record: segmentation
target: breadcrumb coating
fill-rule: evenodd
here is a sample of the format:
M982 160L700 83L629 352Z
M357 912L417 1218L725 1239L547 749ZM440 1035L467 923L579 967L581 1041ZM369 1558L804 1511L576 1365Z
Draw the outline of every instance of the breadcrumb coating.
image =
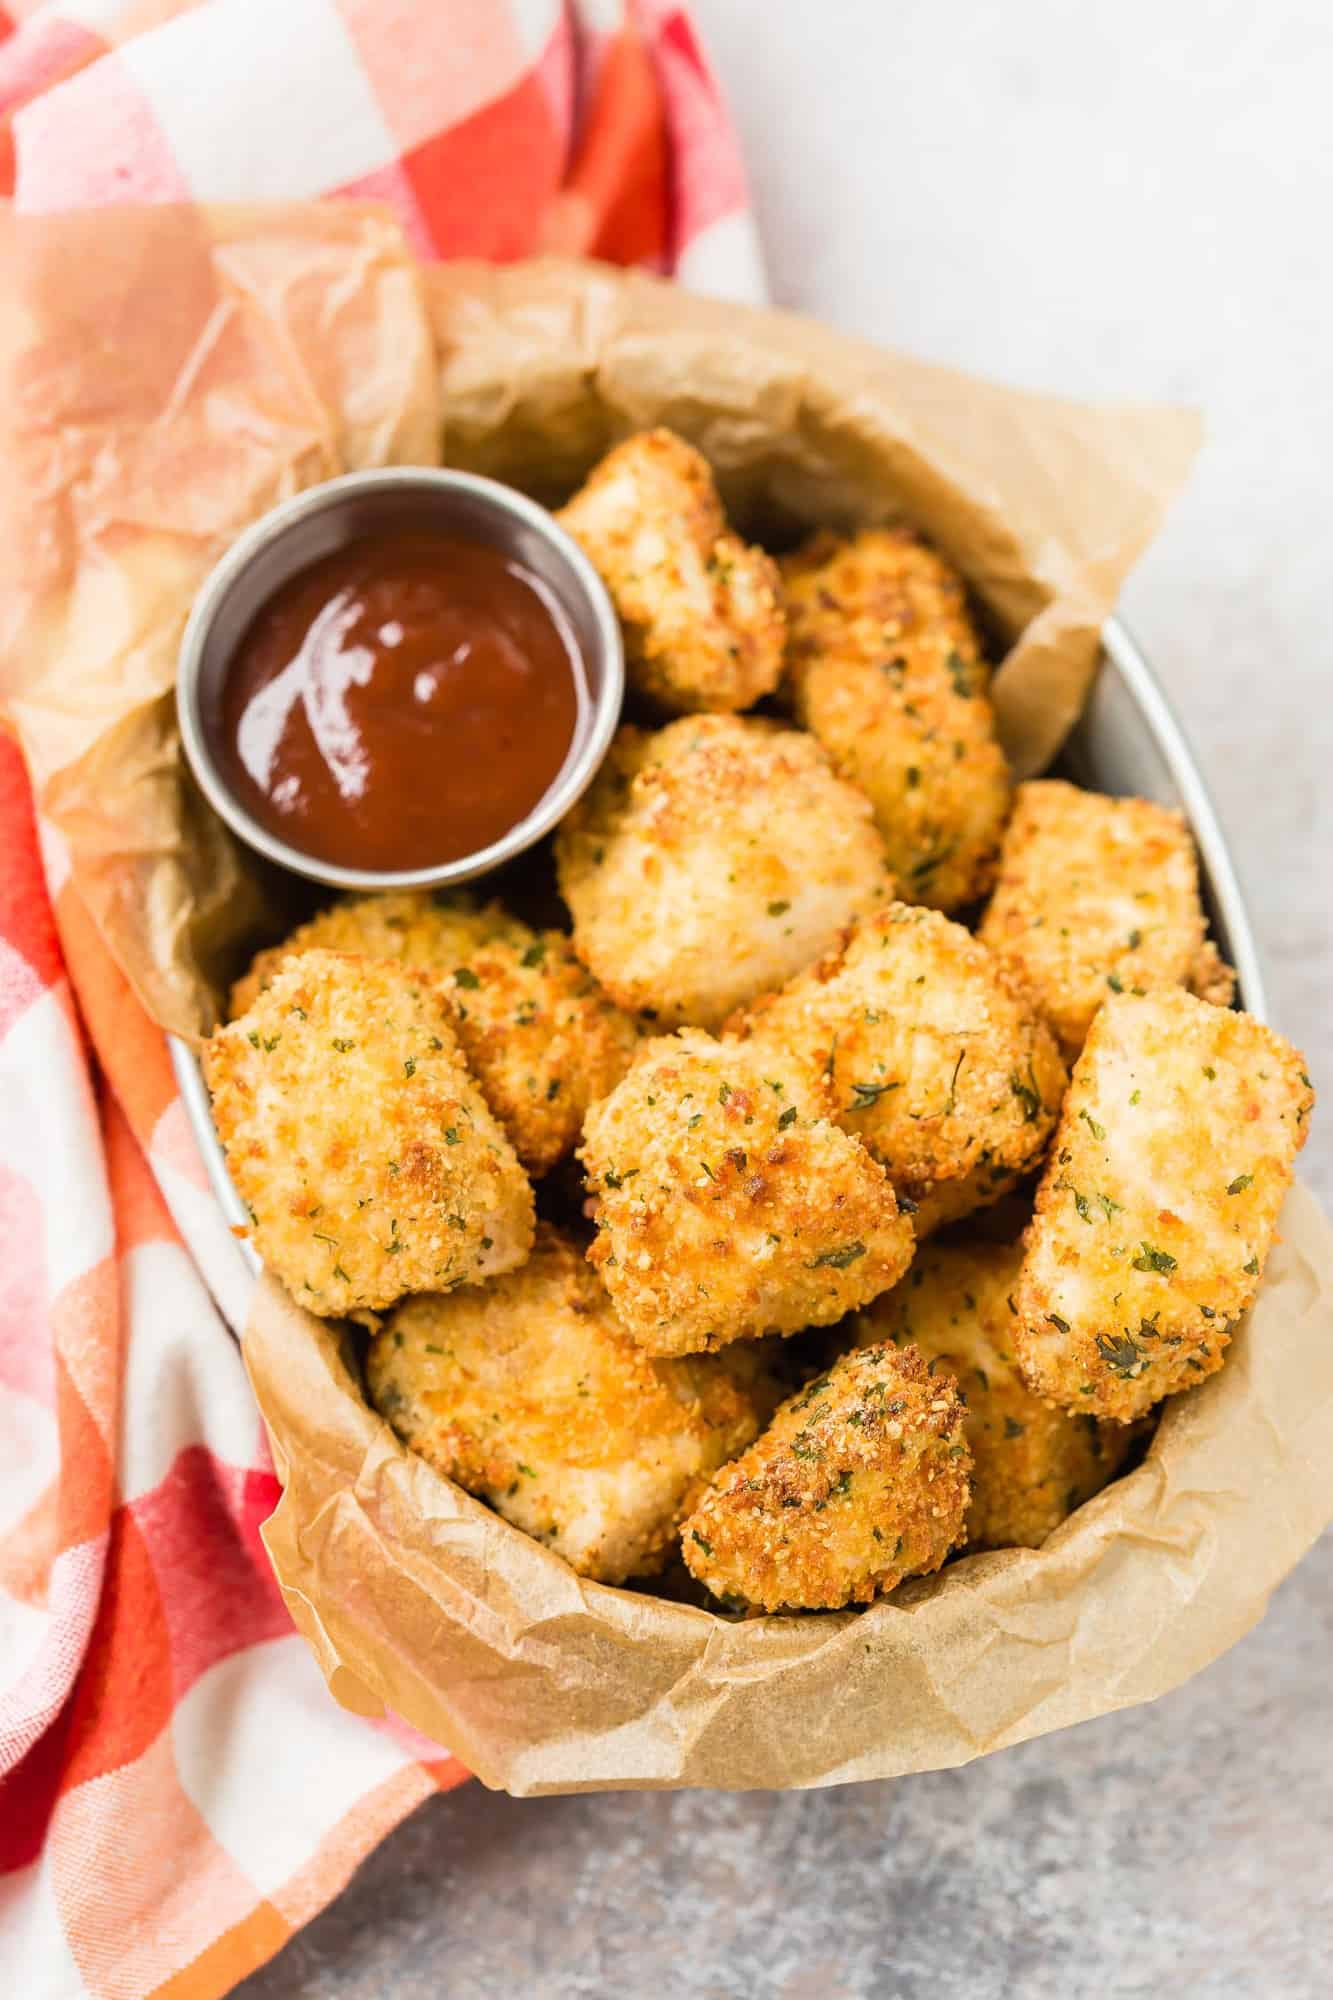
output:
M973 1456L972 1493L965 1521L969 1548L1038 1547L1064 1519L1115 1477L1130 1448L1132 1433L1123 1426L1104 1423L1085 1410L1076 1415L1050 1407L1023 1382L1013 1351L1015 1312L1012 1299L1023 1257L1021 1245L975 1241L928 1245L921 1250L904 1280L854 1318L858 1345L891 1340L899 1347L915 1345L926 1358L936 1379L953 1377L966 1405L965 1435Z
M1054 779L1019 785L1000 860L999 878L978 932L982 939L1027 982L1072 1061L1081 1048L1096 1012L1110 994L1185 987L1218 1004L1230 1004L1235 978L1206 937L1194 844L1183 814L1143 799L1106 797Z
M742 710L774 690L780 677L785 628L778 571L769 556L730 533L711 469L703 455L670 430L658 429L633 436L609 452L557 518L581 545L604 580L623 626L630 679L639 689L673 712Z
M443 981L436 974L395 963L312 949L283 965L239 1020L218 1030L205 1046L202 1063L232 1181L253 1218L250 1236L261 1258L302 1304L322 1316L383 1308L409 1292L479 1281L521 1264L533 1240L532 1186L465 1067Z
M963 1535L971 1459L963 1428L964 1408L951 1381L933 1378L921 1354L885 1343L852 1350L780 1409L768 1429L746 1453L723 1469L681 1528L681 1548L691 1572L717 1597L767 1611L833 1608L870 1602L909 1576L934 1572Z
M845 925L885 901L893 887L868 801L834 774L824 753L811 736L756 718L702 716L678 721L651 735L623 728L594 785L561 825L556 847L561 892L573 913L575 951L623 1008L650 1013L662 1026L717 1026L730 1011L783 981L834 944Z
M1255 1296L1315 1097L1301 1058L1282 1038L1249 1016L1209 1005L1178 989L1145 996L1112 996L1096 1015L1073 1076L1037 1198L1016 1293L1015 1351L1032 1389L1064 1408L1129 1422L1168 1394L1193 1386L1221 1366L1232 1326Z
M787 1048L830 1078L834 1117L884 1164L902 1201L916 1204L918 1235L997 1199L1041 1161L1068 1080L1053 1037L1014 975L965 929L936 911L896 902L865 920L843 943L781 990L730 1021L729 1028L765 1049Z
M748 1349L733 1356L652 1359L621 1328L604 1288L571 1238L540 1222L533 1251L521 1269L487 1284L406 1300L394 1310L370 1345L365 1372L371 1399L402 1439L441 1472L563 1557L580 1574L613 1584L661 1570L682 1520L712 1473L754 1439L778 1401L778 1392Z
M317 915L278 946L260 953L231 994L230 1017L243 1013L291 955L319 947L430 967L444 976L459 1041L484 1095L528 1171L542 1176L574 1149L588 1105L613 1087L627 1066L638 1040L637 1026L601 991L559 931L535 932L494 901L479 909L466 896L438 897L426 893L388 893L345 899Z
M740 1339L828 1324L896 1281L911 1259L914 1237L883 1170L860 1145L823 1117L823 1083L784 1054L716 1041L697 1030L645 1043L624 1081L589 1114L582 1154L595 1207L597 1235L589 1255L601 1272L621 1319L640 1344L654 1353L704 1352Z
M857 784L871 800L903 898L950 911L976 899L990 886L1010 797L1010 779L988 694L989 674L956 571L917 537L904 529L870 529L846 539L822 531L782 564L788 627L786 684L798 719L822 741L840 774Z

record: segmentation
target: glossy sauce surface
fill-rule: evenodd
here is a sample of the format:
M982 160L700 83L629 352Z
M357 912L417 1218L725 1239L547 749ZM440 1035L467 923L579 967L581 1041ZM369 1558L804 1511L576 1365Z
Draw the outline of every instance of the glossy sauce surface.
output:
M470 855L506 834L538 804L566 761L584 694L582 663L564 617L544 584L509 556L490 546L426 531L367 536L290 578L257 614L228 668L221 699L219 757L240 801L265 828L304 853L345 866L388 871L429 866Z

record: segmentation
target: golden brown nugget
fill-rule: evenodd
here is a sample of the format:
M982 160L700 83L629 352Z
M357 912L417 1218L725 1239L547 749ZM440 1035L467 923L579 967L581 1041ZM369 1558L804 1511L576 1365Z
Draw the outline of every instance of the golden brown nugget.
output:
M788 1334L833 1321L896 1281L912 1258L912 1225L899 1211L888 1177L867 1151L824 1117L822 1081L779 1052L759 1052L688 1030L644 1045L623 1082L589 1114L582 1154L596 1208L597 1235L589 1255L603 1275L620 1318L640 1344L655 1354L704 1351L768 1333Z
M935 1572L963 1535L971 1459L964 1432L962 1403L951 1381L933 1378L920 1353L886 1343L853 1350L781 1408L768 1429L744 1455L723 1469L681 1528L681 1548L691 1572L718 1597L767 1610L830 1609L869 1601L893 1589L904 1577Z
M990 886L1010 798L1010 781L988 694L989 675L956 572L913 534L901 529L871 529L847 539L821 532L782 564L788 622L787 685L798 719L822 741L840 774L857 784L871 800L903 898L951 911L979 897Z
M315 948L358 953L431 968L445 975L459 1041L489 1106L501 1123L526 1169L537 1176L548 1172L576 1144L588 1104L611 1089L627 1066L639 1036L636 1026L599 988L559 931L535 932L494 901L479 909L466 896L438 897L423 893L389 893L346 899L323 911L281 944L261 953L231 994L231 1016L243 1013L291 955Z
M836 776L812 736L759 719L700 715L649 734L624 728L595 783L561 826L556 846L561 891L573 914L575 950L609 994L627 1010L649 1012L661 1025L717 1026L730 1011L784 980L835 943L843 927L893 893L884 852L867 800Z
M395 960L436 970L462 956L487 934L488 926L478 929L478 912L465 897L455 905L424 892L393 892L341 898L297 928L282 942L259 952L230 992L227 1013L231 1021L248 1011L288 959L306 950L321 949L352 955Z
M542 1222L531 1257L521 1269L489 1284L406 1300L390 1315L368 1350L367 1379L371 1399L402 1439L440 1471L558 1553L579 1573L612 1584L661 1569L682 1520L711 1474L755 1438L779 1397L747 1350L736 1356L653 1359L620 1327L603 1286L573 1241Z
M521 1264L533 1240L532 1186L464 1064L444 983L438 975L394 963L314 950L288 961L240 1019L216 1032L204 1050L204 1070L231 1177L252 1218L251 1239L264 1262L308 1309L327 1316L388 1306L405 1293L486 1279Z
M1062 1407L1128 1422L1170 1393L1192 1386L1221 1366L1231 1327L1254 1298L1315 1097L1298 1052L1258 1021L1172 990L1143 997L1113 996L1097 1014L1075 1069L1027 1235L1016 1301L1015 1352L1030 1387Z
M765 1049L787 1048L830 1077L834 1117L885 1165L902 1202L916 1203L918 1235L997 1199L1042 1158L1062 1099L1067 1076L1053 1037L1013 974L961 926L930 909L895 903L867 919L836 949L729 1026Z
M1049 1407L1021 1378L1013 1352L1014 1292L1023 1256L1021 1244L974 1242L926 1245L920 1252L904 1280L854 1317L859 1346L891 1339L897 1346L915 1345L927 1359L935 1376L953 1377L966 1405L964 1432L973 1457L972 1491L966 1519L966 1538L970 1548L1038 1547L1065 1518L1115 1477L1131 1445L1132 1433L1124 1426L1103 1423L1085 1410L1077 1415Z
M979 929L980 937L1026 981L1072 1060L1081 1048L1094 1016L1109 994L1184 986L1221 1005L1230 1003L1235 979L1206 938L1194 843L1183 814L1139 798L1109 798L1054 779L1021 784L1003 845L998 882Z
M698 451L667 429L634 435L609 453L556 518L584 549L606 584L623 627L630 678L637 687L673 712L733 711L747 708L775 688L780 678L785 631L779 575L769 556L730 533L709 464Z

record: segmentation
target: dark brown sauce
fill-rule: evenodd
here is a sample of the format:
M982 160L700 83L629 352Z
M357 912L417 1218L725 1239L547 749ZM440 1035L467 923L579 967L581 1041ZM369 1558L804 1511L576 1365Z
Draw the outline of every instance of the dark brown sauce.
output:
M495 548L426 531L368 536L289 579L255 617L230 665L222 693L220 759L239 800L268 831L310 856L353 868L399 871L452 861L491 845L526 817L548 790L570 751L583 694L583 667L561 614L532 573Z

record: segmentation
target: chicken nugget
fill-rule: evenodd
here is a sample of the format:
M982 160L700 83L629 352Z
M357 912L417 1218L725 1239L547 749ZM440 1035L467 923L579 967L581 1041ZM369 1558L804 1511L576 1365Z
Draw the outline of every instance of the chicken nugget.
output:
M741 711L774 690L780 678L785 631L779 575L769 556L730 533L710 466L698 451L667 429L634 435L610 452L556 518L584 549L608 588L624 631L628 671L634 685L673 713Z
M1013 974L961 926L933 910L896 902L863 921L842 944L780 991L727 1023L730 1029L766 1049L789 1049L830 1078L834 1117L884 1164L902 1203L915 1204L918 1235L997 1199L1041 1161L1068 1080L1053 1037Z
M999 878L978 932L984 941L1027 982L1072 1061L1081 1048L1095 1013L1110 993L1184 986L1221 1005L1230 1003L1235 978L1206 937L1194 844L1183 814L1143 799L1106 797L1054 779L1021 784L1001 853Z
M483 1280L521 1264L533 1240L533 1192L511 1146L474 1085L457 1042L446 988L439 975L391 962L312 949L280 967L246 1013L214 1034L202 1053L214 1118L233 1181L252 1218L251 1238L260 1256L302 1305L324 1316L385 1307L408 1292Z
M366 1368L369 1397L402 1439L437 1469L562 1556L579 1573L610 1584L661 1570L684 1516L713 1472L755 1438L779 1397L748 1351L736 1356L653 1359L620 1326L604 1288L571 1238L540 1222L532 1255L521 1269L492 1283L403 1301L371 1343Z
M871 529L847 539L821 532L782 564L787 618L786 685L798 719L822 741L840 774L857 784L871 800L903 898L949 911L978 898L990 886L1010 797L1010 779L988 694L989 673L968 611L961 579L941 557L905 529Z
M651 1014L663 1025L717 1026L730 1011L783 981L835 942L843 927L893 893L884 852L867 800L836 776L813 737L760 719L704 716L677 721L652 735L624 728L596 781L559 830L556 847L561 892L574 915L574 950L621 1007Z
M1281 1037L1253 1019L1170 988L1149 996L1113 995L1098 1012L1077 1063L1039 1190L1016 1291L1015 1353L1031 1388L1063 1407L1129 1423L1167 1394L1192 1386L1221 1366L1231 1327L1254 1299L1315 1096L1300 1057Z
M589 1256L600 1269L621 1319L640 1344L655 1354L703 1351L768 1333L788 1334L833 1321L896 1281L911 1259L914 1238L882 1167L822 1114L822 1083L780 1052L757 1051L688 1030L644 1045L625 1079L588 1116L582 1155L596 1207L597 1234Z
M966 1405L965 1435L973 1457L971 1501L965 1519L969 1548L1038 1547L1066 1517L1113 1479L1130 1449L1133 1434L1124 1426L1103 1423L1087 1411L1075 1415L1050 1407L1023 1382L1013 1354L1014 1307L1012 1299L1023 1257L1021 1245L973 1241L925 1246L904 1280L853 1318L858 1346L892 1340L897 1346L915 1345L927 1359L936 1378L953 1377Z
M490 933L491 926L465 895L456 900L419 891L382 893L343 897L315 915L278 944L260 951L230 992L226 1017L232 1021L249 1010L290 957L313 948L440 969L455 962Z
M424 965L446 975L458 1038L490 1108L504 1127L525 1169L543 1175L574 1148L588 1104L607 1092L625 1071L638 1039L637 1026L601 991L559 931L535 932L494 901L480 909L467 897L392 892L347 899L318 914L282 944L261 953L231 994L231 1017L246 1011L277 969L293 955L316 947Z
M768 1611L840 1608L891 1591L904 1577L936 1571L963 1536L971 1460L963 1429L964 1407L951 1381L933 1379L921 1354L886 1343L854 1349L780 1408L771 1425L746 1453L723 1469L681 1528L681 1548L691 1572L718 1597Z

